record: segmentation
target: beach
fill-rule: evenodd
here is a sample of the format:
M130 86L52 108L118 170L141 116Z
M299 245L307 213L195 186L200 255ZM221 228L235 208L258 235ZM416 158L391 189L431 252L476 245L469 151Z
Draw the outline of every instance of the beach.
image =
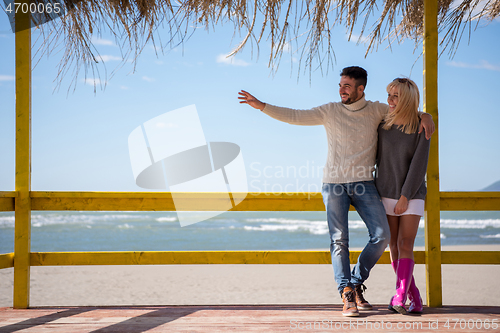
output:
M30 306L85 306L108 305L199 305L232 304L340 304L341 300L336 288L331 265L175 265L145 266L75 266L53 267L31 267L31 279ZM494 287L500 275L500 265L442 265L443 305L481 305L500 306L500 291ZM374 304L386 304L393 293L395 282L395 275L390 265L381 264L375 266L365 284L368 288L365 295L368 301ZM12 307L13 289L13 268L0 270L0 307ZM442 251L500 251L500 245L443 246ZM414 276L425 303L425 265L416 265ZM414 250L424 250L420 246Z

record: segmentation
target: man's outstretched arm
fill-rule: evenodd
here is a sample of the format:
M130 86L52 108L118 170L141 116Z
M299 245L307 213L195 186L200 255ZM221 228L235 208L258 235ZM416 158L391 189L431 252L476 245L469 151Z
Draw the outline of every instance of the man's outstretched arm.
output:
M303 125L310 126L323 124L327 105L321 106L306 110L300 110L276 106L262 102L249 93L243 90L238 93L239 97L240 103L248 104L254 108L262 111L273 118L294 125Z

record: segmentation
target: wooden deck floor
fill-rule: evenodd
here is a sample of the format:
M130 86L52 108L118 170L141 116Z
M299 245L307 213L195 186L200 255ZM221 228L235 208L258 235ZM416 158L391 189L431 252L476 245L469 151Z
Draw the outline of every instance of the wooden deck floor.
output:
M361 332L389 331L394 332L500 332L500 307L450 306L439 308L424 308L424 315L408 315L404 316L390 312L385 305L375 306L374 310L362 312L360 317L348 318L342 317L340 305L217 305L215 306L139 306L117 307L48 307L20 310L9 308L0 308L0 332L122 332L218 332L223 331L250 332L318 331L327 332L331 331L344 332L348 331Z

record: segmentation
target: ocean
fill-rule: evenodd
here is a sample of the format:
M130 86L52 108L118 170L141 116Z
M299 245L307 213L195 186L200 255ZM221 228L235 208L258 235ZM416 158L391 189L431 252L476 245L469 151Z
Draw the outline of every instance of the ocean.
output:
M274 250L329 249L329 238L325 212L227 212L205 221L185 227L180 226L175 212L113 212L33 211L32 216L32 229L31 248L32 252L69 251L170 251L193 250ZM467 212L441 212L441 245L500 244L500 212ZM14 212L0 212L0 253L14 252ZM367 230L357 212L349 212L350 247L363 247L368 240ZM424 223L422 218L414 246L424 246Z

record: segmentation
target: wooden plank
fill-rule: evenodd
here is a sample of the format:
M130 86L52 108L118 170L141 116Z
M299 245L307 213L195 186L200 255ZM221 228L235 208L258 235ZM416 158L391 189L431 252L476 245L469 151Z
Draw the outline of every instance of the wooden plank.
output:
M17 197L17 192L13 191L0 191L0 198L13 198Z
M8 253L4 254L0 254L0 269L2 269L14 267L14 253Z
M15 250L14 273L14 308L25 308L29 307L31 223L31 200L30 196L31 184L31 32L30 11L24 12L20 10L15 14L15 22L16 30L15 37L16 113L16 142L15 189L18 196L15 201ZM26 0L19 1L29 6L30 2Z
M171 192L122 192L100 191L32 191L30 194L32 198L149 198L172 199ZM197 198L201 198L212 195L217 197L217 193L211 192L193 192L189 194Z
M156 265L179 264L331 264L330 251L124 251L122 252L31 252L31 266L60 266L83 265ZM441 251L441 257L442 264L482 265L493 264L500 264L500 251ZM414 259L416 264L425 264L425 251L414 251ZM390 264L389 252L385 251L376 264ZM361 252L357 251L350 251L350 263L355 264ZM11 255L13 261L13 253L0 256Z
M0 211L14 211L15 209L15 198L4 197L0 197Z
M441 192L440 205L441 203L441 210L452 211L495 211L500 210L500 192Z
M176 211L171 192L37 192L33 191L31 194L33 210L71 210L94 211ZM246 198L240 203L230 211L325 211L321 193L293 193L233 193L233 198ZM175 193L176 198L190 201L189 205L183 205L184 210L195 211L209 211L226 210L220 203L226 203L226 193L216 193L206 192L204 193Z
M479 264L483 265L496 264L496 265L500 264L500 251L441 251L441 258L442 264L465 264L470 265Z
M330 253L326 251L167 251L163 252L149 251L141 251L131 252L71 252L49 253L32 253L32 266L78 265L157 265L180 264L295 264L299 263L308 264L326 264L330 263Z
M445 192L441 192L441 197L446 199L455 198L475 198L473 199L479 198L477 199L484 198L500 198L500 192L498 191L461 191L451 192L443 191ZM497 207L497 210L500 210L500 207Z
M175 211L175 207L171 198L108 198L98 197L94 198L90 197L60 197L56 198L52 197L34 197L32 200L32 210L41 210L60 211L64 210L83 211ZM197 205L197 201L193 201L193 211L200 210L195 207L203 207L212 203L216 206L216 200L212 200L212 202L206 201L201 205Z
M282 332L299 331L328 332L332 331L345 332L351 331L360 332L434 332L451 331L474 332L499 332L500 307L490 306L445 306L441 308L424 307L424 314L419 316L406 316L396 315L387 309L386 305L374 305L373 311L363 311L359 317L350 318L342 317L342 305L318 305L288 304L286 305L206 305L184 306L138 306L116 307L46 307L27 310L0 309L0 330L8 332L22 331L57 332L88 332L92 331L123 332L219 332L227 331L238 332Z
M15 199L17 196L17 192L13 191L0 191L0 211L14 211L15 209Z
M168 265L173 264L177 265L184 264L331 264L330 251L126 251L122 252L31 252L31 266L61 266L84 265ZM425 253L421 251L414 251L416 264L425 264ZM379 260L377 264L390 264L390 252L386 251ZM350 251L350 258L352 264L356 263L361 251Z
M39 210L115 211L175 211L174 203L170 192L64 192L34 191L30 193L32 200L32 210ZM237 193L233 196L246 198L241 203L232 209L232 211L325 211L321 193L316 192L300 193ZM440 192L440 211L473 210L500 210L500 192ZM221 201L225 203L225 193L176 193L180 197L184 196L184 200L190 200L189 209L193 211L214 210L226 210L219 209ZM5 210L9 210L9 200L4 202ZM0 195L0 211L2 206L2 199ZM352 205L349 210L354 211Z
M425 218L425 242L426 264L427 298L429 306L434 307L442 307L441 254L440 231L440 209L439 168L439 140L438 131L439 127L438 110L438 31L437 26L438 2L434 0L424 0L424 25L423 48L424 72L424 111L432 115L434 121L436 126L436 130L432 137L431 141L428 166L427 171L427 204Z

